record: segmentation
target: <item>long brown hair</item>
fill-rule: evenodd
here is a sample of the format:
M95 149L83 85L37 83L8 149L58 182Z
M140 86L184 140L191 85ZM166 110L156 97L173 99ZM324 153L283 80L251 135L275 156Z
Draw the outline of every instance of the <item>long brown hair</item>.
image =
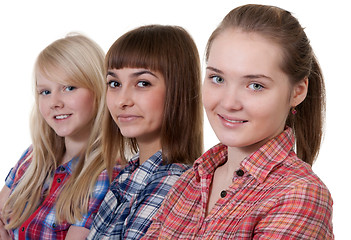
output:
M289 77L292 84L295 84L307 77L309 81L308 92L305 100L295 108L299 112L295 115L289 114L286 125L291 127L295 133L296 139L297 154L299 158L312 165L319 152L323 131L323 125L325 114L325 89L323 76L319 64L308 39L303 29L296 18L289 12L278 7L252 4L248 4L234 9L228 13L214 32L213 32L208 41L206 51L206 62L210 53L211 46L215 38L226 29L237 28L246 32L253 32L258 33L276 43L281 47L284 55L281 68Z
M138 68L144 68L159 72L164 76L166 87L166 95L161 134L161 139L163 158L164 163L184 163L191 164L202 154L203 146L203 113L201 101L201 73L199 56L197 48L191 36L183 28L176 26L149 25L137 28L126 33L116 40L107 53L105 60L106 69L120 69L125 67ZM103 130L103 143L108 169L112 169L115 159L120 158L125 160L126 145L134 154L138 149L136 139L125 139L121 134L117 126L108 112L106 112Z

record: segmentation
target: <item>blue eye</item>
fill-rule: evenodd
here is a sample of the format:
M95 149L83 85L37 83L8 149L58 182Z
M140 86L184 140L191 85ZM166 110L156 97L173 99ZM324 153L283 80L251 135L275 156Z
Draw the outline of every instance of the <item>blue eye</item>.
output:
M45 96L50 94L51 92L48 90L42 90L38 92L40 93L38 94Z
M255 91L259 91L263 89L264 88L261 84L255 83L251 83L248 87L251 89Z
M121 84L119 82L115 81L111 81L113 80L110 81L107 83L108 87L112 88L116 88L120 86Z
M224 81L224 79L218 76L210 76L210 77L214 83L223 83Z
M66 91L72 91L77 88L73 86L65 86L64 89Z
M142 87L146 87L151 85L151 83L147 81L139 81L137 84L137 86Z

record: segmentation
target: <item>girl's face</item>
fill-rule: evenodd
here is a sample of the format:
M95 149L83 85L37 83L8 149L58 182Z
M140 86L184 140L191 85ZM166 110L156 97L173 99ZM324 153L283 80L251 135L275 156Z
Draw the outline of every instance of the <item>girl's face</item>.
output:
M86 140L90 133L93 119L95 116L94 94L89 89L70 85L61 84L46 78L42 75L38 74L36 83L39 105L39 109L43 117L48 124L60 137L73 138L77 140ZM62 74L62 79L64 79L64 74Z
M284 129L286 120L291 107L299 104L298 98L305 89L307 93L307 80L293 86L289 82L288 76L281 70L282 54L280 47L257 33L248 33L231 29L223 32L215 39L211 47L206 70L206 74L203 87L203 103L210 123L220 141L227 146L245 149L251 152L261 146L267 141L281 133Z
M123 136L130 138L136 138L139 144L143 142L147 143L160 142L161 134L161 127L163 118L164 106L166 90L165 81L161 73L146 69L132 68L124 68L120 69L108 69L107 80L108 87L106 99L108 108L112 117L118 126Z

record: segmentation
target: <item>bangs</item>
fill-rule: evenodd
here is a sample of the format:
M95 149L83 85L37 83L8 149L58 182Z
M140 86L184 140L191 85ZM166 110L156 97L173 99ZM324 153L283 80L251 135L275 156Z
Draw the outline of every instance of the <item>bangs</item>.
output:
M51 81L56 82L60 84L67 85L67 84L76 86L81 87L88 87L87 84L83 84L87 81L83 81L79 80L83 77L77 65L68 59L60 55L55 55L47 53L42 52L39 56L36 63L35 80L39 74Z
M162 41L162 37L158 34L154 34L150 29L147 31L133 31L128 34L121 36L111 47L107 53L106 58L105 66L109 69L135 68L143 68L164 73L163 70L164 69L161 63L165 61L165 53Z

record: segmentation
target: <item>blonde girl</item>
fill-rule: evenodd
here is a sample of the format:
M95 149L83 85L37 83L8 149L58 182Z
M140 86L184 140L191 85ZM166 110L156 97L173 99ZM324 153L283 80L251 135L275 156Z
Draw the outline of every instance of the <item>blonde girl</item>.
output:
M104 104L105 92L103 63L104 59L104 53L98 45L87 37L77 34L72 34L50 44L39 54L34 67L35 104L32 113L31 124L32 144L24 153L17 164L13 167L0 194L0 207L2 211L0 230L2 239L6 239L8 233L14 239L84 239L89 231L93 218L109 186L109 180L102 155L101 134L100 130L104 111Z

